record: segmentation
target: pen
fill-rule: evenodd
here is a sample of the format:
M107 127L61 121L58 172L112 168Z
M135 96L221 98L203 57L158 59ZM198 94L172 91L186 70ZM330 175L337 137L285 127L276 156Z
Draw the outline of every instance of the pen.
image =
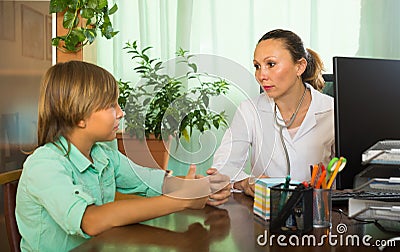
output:
M327 187L327 182L328 172L325 168L325 166L321 163L319 163L320 166L322 171L325 171L325 175L323 180L322 181L321 187L324 189L328 188Z
M285 206L282 210L283 211L279 211L279 215L275 219L271 220L270 226L271 230L275 230L280 228L288 218L291 214L294 208L303 198L302 190L306 187L301 183L297 185L297 186L288 200ZM290 181L290 176L289 179Z
M313 172L314 168L313 170L313 165L310 165L310 174L311 178L309 182L311 183L312 176Z
M290 175L287 175L285 182L283 186L283 192L282 192L280 201L278 211L281 211L285 203L287 198L287 194L290 182Z
M325 181L326 174L326 170L323 170L321 174L315 187L316 189L320 189L323 183L323 181Z
M327 189L327 177L325 174L325 177L323 181L322 182L322 187L323 189Z

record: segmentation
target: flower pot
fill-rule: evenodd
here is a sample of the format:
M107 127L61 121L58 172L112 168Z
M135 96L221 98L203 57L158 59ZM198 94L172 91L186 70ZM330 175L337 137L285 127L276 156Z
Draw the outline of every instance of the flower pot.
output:
M149 139L141 140L131 137L127 134L117 133L117 139L118 147L119 151L130 158L134 162L140 165L145 167L165 169L167 168L169 156L169 143L162 140L155 139L154 137L150 137Z

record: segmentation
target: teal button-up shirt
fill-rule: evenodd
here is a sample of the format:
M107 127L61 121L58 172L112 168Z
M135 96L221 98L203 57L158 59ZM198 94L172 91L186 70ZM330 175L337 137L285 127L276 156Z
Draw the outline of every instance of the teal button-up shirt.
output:
M80 244L90 237L81 230L81 220L87 206L93 204L100 205L114 201L116 191L124 193L133 193L145 196L151 196L160 195L165 173L164 170L144 168L134 163L118 151L103 143L98 143L93 146L91 153L93 163L88 160L72 143L69 155L66 155L67 141L62 137L57 146L49 143L35 150L33 154L29 156L24 164L22 174L18 186L16 204L16 216L18 227L22 237L21 244L22 251L68 251Z

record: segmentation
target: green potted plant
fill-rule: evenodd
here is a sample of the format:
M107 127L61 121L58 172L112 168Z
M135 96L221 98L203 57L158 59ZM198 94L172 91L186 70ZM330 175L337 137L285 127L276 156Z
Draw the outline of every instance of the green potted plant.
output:
M128 137L140 140L146 139L149 146L148 140L163 140L167 150L168 148L168 142L173 136L178 142L181 137L189 141L195 128L201 133L214 128L218 129L222 126L227 126L225 111L217 113L209 108L210 98L227 94L229 89L229 85L227 81L219 77L212 76L206 73L198 71L198 67L191 59L196 56L189 54L187 50L179 49L176 53L177 57L176 59L177 65L186 70L181 76L176 76L165 71L165 62L149 56L148 52L152 47L147 47L141 50L136 41L132 43L127 42L125 48L137 65L133 69L141 77L141 81L136 86L129 90L130 94L125 100L125 104L120 103L125 112L125 117L124 142ZM120 84L120 98L125 96L127 87ZM193 88L186 89L186 84L194 82Z
M115 3L111 8L108 8L108 0L50 0L49 13L63 13L63 26L67 31L67 35L59 36L52 38L52 45L56 46L66 52L76 52L82 49L87 44L93 43L97 35L97 31L101 31L101 35L109 39L115 36L118 32L113 30L113 27L109 16L115 13L119 9Z
M119 78L118 84L119 88L119 92L118 103L120 106L122 110L124 110L128 99L131 94L133 90L134 89L130 86L130 82L125 82L120 79Z

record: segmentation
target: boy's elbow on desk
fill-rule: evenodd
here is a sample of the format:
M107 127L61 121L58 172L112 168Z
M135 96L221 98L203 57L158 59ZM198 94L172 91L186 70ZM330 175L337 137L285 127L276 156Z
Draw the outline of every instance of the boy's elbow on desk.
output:
M107 223L108 218L100 213L102 211L98 211L99 206L93 205L91 205L86 208L81 221L81 228L83 232L90 236L95 236L112 227L112 225Z

